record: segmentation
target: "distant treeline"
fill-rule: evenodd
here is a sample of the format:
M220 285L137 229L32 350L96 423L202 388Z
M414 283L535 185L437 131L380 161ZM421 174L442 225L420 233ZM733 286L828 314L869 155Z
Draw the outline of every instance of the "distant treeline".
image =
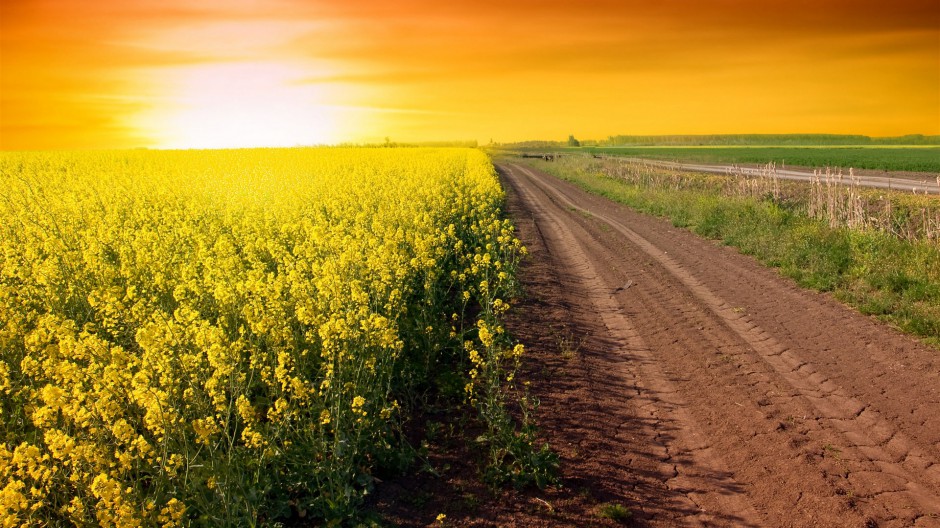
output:
M940 135L928 136L917 134L894 137L873 137L862 135L806 134L733 134L729 135L673 135L651 136L633 136L623 135L611 136L605 141L597 142L603 146L716 146L743 146L752 145L769 146L804 145L808 146L823 145L940 145Z
M918 134L893 137L873 137L861 135L813 134L727 134L725 135L648 135L644 136L624 135L611 136L604 140L580 140L581 147L655 146L854 146L877 145L940 145L940 135L929 136ZM537 149L560 148L569 146L567 141L535 140L501 144L503 148L528 149Z
M342 143L335 146L340 147L373 148L412 148L421 147L444 148L450 147L475 148L479 146L477 140L451 141L435 141L413 142L397 142L386 140L385 142L375 143Z
M536 140L505 143L497 143L495 146L506 148L525 149L537 149L554 148L567 146L567 141ZM587 142L582 142L582 145L598 145L598 142L594 141Z

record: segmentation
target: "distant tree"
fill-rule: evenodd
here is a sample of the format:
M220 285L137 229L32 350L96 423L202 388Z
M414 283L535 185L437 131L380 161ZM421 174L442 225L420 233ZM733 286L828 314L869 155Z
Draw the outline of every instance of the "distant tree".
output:
M573 147L579 147L580 143L573 135L569 135L569 137L567 141L567 145Z

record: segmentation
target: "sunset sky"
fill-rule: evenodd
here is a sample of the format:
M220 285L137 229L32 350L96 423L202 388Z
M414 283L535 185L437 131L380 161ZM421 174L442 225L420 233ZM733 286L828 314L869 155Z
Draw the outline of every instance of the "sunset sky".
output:
M602 138L615 134L844 133L873 135L940 134L940 0L761 0L569 1L281 0L2 0L0 44L0 149L285 146L316 143L466 139L503 142L529 139Z

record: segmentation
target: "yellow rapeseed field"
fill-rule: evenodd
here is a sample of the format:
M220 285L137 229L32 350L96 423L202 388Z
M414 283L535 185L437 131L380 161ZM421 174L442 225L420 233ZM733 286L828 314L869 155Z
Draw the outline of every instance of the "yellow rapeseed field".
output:
M424 378L443 361L463 361L467 395L476 402L509 377L499 366L516 362L522 347L509 347L498 321L521 249L508 222L499 218L503 194L487 156L474 149L358 149L353 148L151 152L9 153L0 154L0 525L156 526L271 524L284 517L335 518L350 511L368 487L370 469L393 450L401 411L396 395Z

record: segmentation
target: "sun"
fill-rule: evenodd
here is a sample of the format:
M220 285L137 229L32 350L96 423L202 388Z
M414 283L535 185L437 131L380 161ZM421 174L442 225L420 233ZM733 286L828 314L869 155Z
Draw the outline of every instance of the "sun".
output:
M162 80L171 86L160 109L155 108L141 119L141 125L150 130L160 148L216 148L283 147L335 143L344 127L341 117L342 109L324 102L329 100L328 86L303 81L309 74L301 65L273 62L223 62L176 68L163 74L171 78Z

